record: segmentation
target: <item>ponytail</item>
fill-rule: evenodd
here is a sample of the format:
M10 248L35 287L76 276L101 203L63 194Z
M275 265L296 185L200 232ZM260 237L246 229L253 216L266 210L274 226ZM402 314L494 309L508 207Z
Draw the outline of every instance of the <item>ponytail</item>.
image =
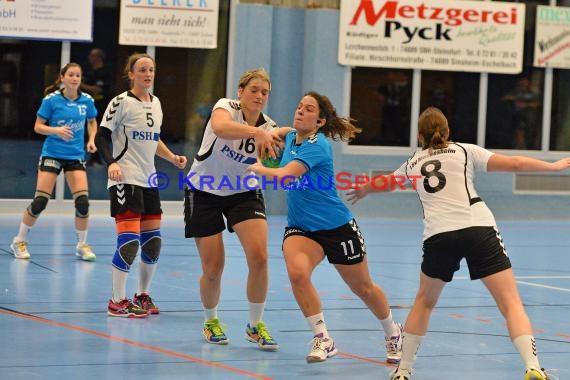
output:
M310 91L303 96L309 96L315 99L319 106L319 118L325 119L325 125L319 128L319 131L323 133L326 137L332 138L333 140L350 141L363 130L353 124L357 121L349 117L342 117L338 116L335 108L329 98L314 91Z
M449 128L447 119L441 110L435 107L429 107L421 113L418 121L419 129L419 133L422 138L422 149L441 149L447 147L449 135Z

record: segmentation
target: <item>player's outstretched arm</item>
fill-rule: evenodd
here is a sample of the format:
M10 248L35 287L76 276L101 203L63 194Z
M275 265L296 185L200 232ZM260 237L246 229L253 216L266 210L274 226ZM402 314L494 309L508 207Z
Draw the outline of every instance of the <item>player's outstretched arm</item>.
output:
M525 156L510 156L499 154L493 154L489 159L487 163L487 171L524 172L556 171L564 170L570 168L570 157L564 158L555 162L549 162Z
M370 193L375 192L391 192L396 188L393 186L386 186L385 184L379 185L376 184L375 181L380 179L374 178L369 182L361 186L357 186L350 190L346 194L346 199L350 204L354 204L364 197ZM394 174L393 172L389 177L392 182Z

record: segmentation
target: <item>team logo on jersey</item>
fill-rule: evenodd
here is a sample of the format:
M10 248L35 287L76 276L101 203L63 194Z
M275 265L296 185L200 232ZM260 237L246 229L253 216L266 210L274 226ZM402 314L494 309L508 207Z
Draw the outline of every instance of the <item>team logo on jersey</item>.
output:
M227 157L237 162L249 165L253 164L258 161L256 157L249 157L244 155L244 154L237 152L232 149L227 145L225 145L221 148L221 152Z
M230 101L229 104L230 107L234 109L239 111L241 108L240 104L239 103L234 101Z
M106 117L106 121L110 121L114 116L117 111L118 105L119 107L121 100L124 98L122 97L118 96L112 101L111 106L111 108L110 108Z
M135 140L158 141L159 141L160 137L160 134L158 133L153 132L149 131L140 131L134 130L136 131L132 131L131 139Z

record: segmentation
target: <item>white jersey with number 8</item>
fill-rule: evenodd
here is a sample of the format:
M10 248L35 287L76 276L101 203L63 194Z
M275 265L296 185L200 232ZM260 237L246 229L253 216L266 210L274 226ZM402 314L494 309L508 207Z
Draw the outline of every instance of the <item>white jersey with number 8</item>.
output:
M476 226L497 226L492 213L476 192L473 182L475 171L487 171L487 162L493 153L476 145L450 142L446 148L429 150L418 150L399 168L393 173L396 175L405 176L409 179L415 176L422 176L415 180L415 189L419 197L424 212L424 240L435 234Z

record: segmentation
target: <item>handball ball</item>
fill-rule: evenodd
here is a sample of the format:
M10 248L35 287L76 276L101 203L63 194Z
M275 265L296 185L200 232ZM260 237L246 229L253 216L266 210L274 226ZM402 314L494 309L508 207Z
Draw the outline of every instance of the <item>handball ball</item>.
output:
M261 160L262 164L266 167L271 168L278 168L280 165L282 153L280 149L278 147L277 149L278 157L274 159L267 155L267 149L266 151L266 155L267 157Z

